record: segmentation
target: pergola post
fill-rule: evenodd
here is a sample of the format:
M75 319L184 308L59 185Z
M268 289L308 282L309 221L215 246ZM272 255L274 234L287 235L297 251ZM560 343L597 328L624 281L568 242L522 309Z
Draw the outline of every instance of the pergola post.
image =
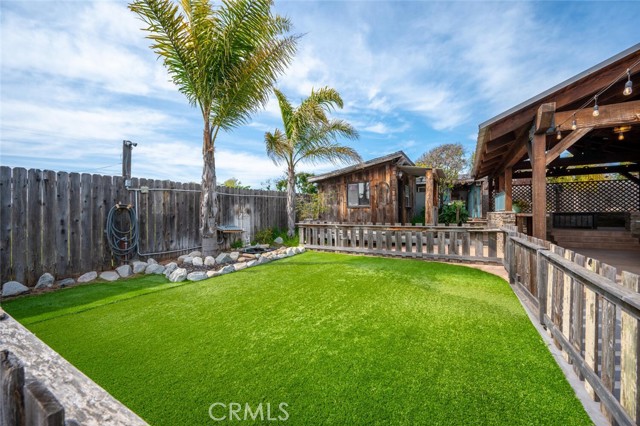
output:
M504 172L504 181L505 203L505 211L512 211L512 167L507 167Z
M434 205L433 201L434 199L434 178L432 169L428 169L425 173L425 179L426 177L425 186L425 225L434 225L433 209Z
M532 149L533 158L531 158L532 166L532 205L533 237L545 240L547 232L546 227L546 134L536 134L533 136Z

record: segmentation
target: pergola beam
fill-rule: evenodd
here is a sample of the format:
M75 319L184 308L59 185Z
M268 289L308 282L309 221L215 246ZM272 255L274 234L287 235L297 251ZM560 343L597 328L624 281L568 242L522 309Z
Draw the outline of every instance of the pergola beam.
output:
M537 111L536 116L534 134L541 134L545 133L550 129L554 127L554 116L556 109L556 102L551 102L549 103L545 103L540 106Z
M532 189L533 237L545 240L547 239L546 220L546 163L545 159L546 149L546 134L534 134L532 144Z
M604 128L625 125L640 124L640 101L630 101L628 102L599 106L599 116L594 117L592 108L587 108L580 110L557 112L555 118L556 126L561 126L561 130L570 128L575 114L576 125L577 129L592 128Z
M630 165L606 166L586 167L574 168L570 169L566 168L550 169L546 172L548 177L573 176L589 175L594 174L607 174L618 173L627 177L627 174L631 172L640 172L640 165L636 164ZM514 173L513 179L524 179L532 177L532 170L523 170L515 172Z
M572 131L569 135L562 139L562 140L546 153L546 165L548 165L562 154L566 150L574 144L579 140L585 135L593 129L592 127L587 127Z

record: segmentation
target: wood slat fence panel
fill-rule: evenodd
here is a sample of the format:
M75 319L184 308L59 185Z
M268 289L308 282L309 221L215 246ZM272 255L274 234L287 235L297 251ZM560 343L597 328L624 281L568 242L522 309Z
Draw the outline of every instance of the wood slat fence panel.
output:
M496 242L501 238L502 230L481 230L468 228L439 227L411 225L367 225L318 222L298 223L302 244L309 248L316 249L380 255L460 261L473 261L502 264L502 260L497 255L503 255L496 250ZM474 241L475 251L471 253L471 241ZM319 235L319 242L314 236Z
M44 272L51 272L58 280L93 270L98 271L112 269L115 265L110 252L105 232L107 216L111 208L117 203L135 206L136 198L141 253L173 252L153 255L157 260L178 256L182 252L197 249L200 245L199 214L200 184L186 183L140 178L132 178L133 189L148 187L147 193L125 189L123 177L72 173L33 169L2 167L0 169L0 284L13 279L33 287ZM257 232L265 228L286 229L286 196L283 192L224 188L219 187L219 224L240 226L245 240L252 241ZM128 226L129 220L118 216L116 224L125 230Z
M601 410L612 424L627 425L640 425L640 415L638 405L640 364L639 360L640 336L638 331L640 320L640 276L626 272L618 273L615 268L573 252L521 234L509 229L507 233L507 245L510 258L507 267L511 283L526 291L528 297L538 308L540 321L547 329L567 360L572 363L590 396L601 403ZM527 279L527 258L535 257L538 292L531 294Z

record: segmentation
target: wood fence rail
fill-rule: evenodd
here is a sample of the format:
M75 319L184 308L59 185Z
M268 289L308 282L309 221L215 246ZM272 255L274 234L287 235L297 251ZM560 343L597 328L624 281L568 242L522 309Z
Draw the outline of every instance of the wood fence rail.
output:
M298 223L300 243L311 249L391 256L396 256L428 259L496 263L502 263L504 242L504 235L501 230L464 227L450 227L391 224L378 225L370 224L366 225L318 222Z
M548 330L557 346L582 380L589 395L596 401L600 401L602 411L612 424L640 426L640 276L624 271L619 274L616 268L554 245L507 229L505 263L511 283L518 287L538 313L538 319Z
M194 250L200 246L199 223L200 184L138 178L132 178L132 188L148 187L148 192L126 190L123 177L60 172L45 170L3 167L0 170L0 284L10 280L17 280L29 286L35 285L40 275L45 272L51 273L58 279L94 270L98 271L114 268L105 233L106 218L110 209L117 203L135 205L137 193L140 248L141 253L174 252L152 256L159 259L175 256L181 251ZM244 237L252 239L255 233L265 228L286 228L286 198L283 192L219 187L219 224L239 226L246 231Z

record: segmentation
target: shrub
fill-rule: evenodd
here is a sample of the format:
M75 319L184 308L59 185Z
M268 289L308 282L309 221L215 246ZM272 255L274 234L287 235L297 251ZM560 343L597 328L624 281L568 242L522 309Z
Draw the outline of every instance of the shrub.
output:
M316 194L307 194L298 198L296 205L296 209L298 216L298 220L317 220L323 212L324 213L327 209L324 194L314 193Z
M275 237L274 238L274 233L272 228L266 228L257 232L255 236L255 241L260 244L271 244L273 241Z
M441 223L449 224L454 223L464 223L468 221L469 215L468 211L466 210L465 205L463 201L453 201L443 206L439 214L438 220L440 224Z

